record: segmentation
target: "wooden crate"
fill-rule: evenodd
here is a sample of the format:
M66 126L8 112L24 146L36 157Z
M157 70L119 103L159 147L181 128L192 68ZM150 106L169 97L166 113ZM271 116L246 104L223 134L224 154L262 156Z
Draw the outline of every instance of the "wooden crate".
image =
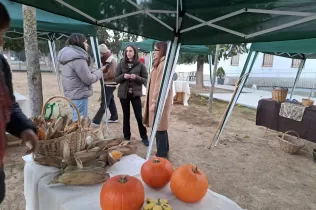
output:
M184 102L184 98L185 94L184 92L177 92L173 99L175 105L176 104L182 104L183 106Z

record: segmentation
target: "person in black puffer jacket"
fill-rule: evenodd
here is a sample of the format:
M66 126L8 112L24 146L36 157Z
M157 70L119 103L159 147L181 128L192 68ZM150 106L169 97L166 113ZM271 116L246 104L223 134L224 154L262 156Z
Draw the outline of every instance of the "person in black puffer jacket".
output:
M7 132L17 137L22 139L24 141L28 141L32 147L27 153L29 154L37 150L38 144L38 138L36 134L36 128L33 124L22 112L18 104L15 100L13 90L11 70L9 65L5 57L0 53L0 202L1 204L5 196L5 175L3 169L3 160L5 152L6 138L6 132ZM4 44L3 37L4 34L9 27L10 23L10 17L7 10L4 5L0 2L0 47L2 48Z
M142 141L145 146L149 145L147 134L147 130L142 122L142 106L141 101L142 91L142 87L146 82L148 77L148 73L146 68L143 63L139 62L137 48L132 45L128 45L125 50L124 59L121 60L117 67L115 74L115 81L119 84L118 91L118 96L120 100L122 106L123 114L123 132L125 140L130 140L131 135L130 128L130 103L132 104L134 112L138 125L139 131Z

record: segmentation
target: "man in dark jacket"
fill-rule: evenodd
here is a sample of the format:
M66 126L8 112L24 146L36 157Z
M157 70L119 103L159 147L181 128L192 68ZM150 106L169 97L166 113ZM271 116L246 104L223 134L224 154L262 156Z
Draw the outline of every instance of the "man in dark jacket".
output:
M3 200L5 195L5 175L3 169L3 160L4 152L6 141L5 131L6 131L15 136L22 139L24 142L27 141L29 142L32 148L26 152L29 154L37 150L38 142L38 138L36 134L36 129L32 122L23 114L18 104L15 100L13 91L12 78L10 67L7 61L4 56L0 52L0 78L1 82L0 89L1 94L0 97L0 116L5 119L6 125L3 126L3 121L0 122L0 160L0 204ZM8 12L2 3L0 3L0 48L2 48L4 43L3 36L6 31L9 27L10 23L10 18ZM8 118L5 117L8 112L10 114ZM8 97L8 100L3 100L3 99ZM5 126L5 130L1 129ZM9 108L9 110L5 109Z

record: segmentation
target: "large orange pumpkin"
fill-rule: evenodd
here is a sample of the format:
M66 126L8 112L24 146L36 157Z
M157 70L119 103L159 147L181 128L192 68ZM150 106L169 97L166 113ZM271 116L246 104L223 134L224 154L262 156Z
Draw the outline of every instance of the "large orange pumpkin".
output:
M207 178L203 172L195 166L191 164L185 164L176 169L173 174L170 182L170 186L171 190L176 197L180 200L184 202L190 203L194 203L199 201L206 195L208 188L208 182Z
M161 188L168 184L170 180L174 170L172 164L167 160L163 158L155 157L154 157L144 163L141 168L141 176L143 181L149 186L153 188Z
M144 188L142 182L138 179L134 177L126 175L117 175L107 180L103 185L100 195L100 202L102 210L139 210L143 207L145 197Z

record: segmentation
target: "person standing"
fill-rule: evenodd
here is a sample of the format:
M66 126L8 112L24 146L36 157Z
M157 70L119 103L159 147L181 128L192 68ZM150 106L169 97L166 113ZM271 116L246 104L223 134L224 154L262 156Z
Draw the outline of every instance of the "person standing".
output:
M5 155L5 147L7 139L6 136L6 132L7 132L23 140L23 142L27 141L30 143L31 149L27 151L27 154L30 154L36 151L38 147L38 138L36 134L36 128L30 120L24 115L15 99L13 88L12 80L12 76L10 67L6 59L2 53L0 53L0 205L5 197L5 178L3 159ZM4 34L10 26L10 17L8 12L4 5L0 2L0 47L3 47L4 43L3 38Z
M118 122L118 115L116 106L114 98L114 94L113 94L116 88L117 84L114 79L115 71L117 67L117 62L111 52L104 43L99 46L100 55L101 57L101 61L102 65L106 68L103 71L104 87L106 102L106 104L109 109L111 116L108 120L109 123L114 123ZM104 93L102 92L101 91L100 107L94 118L92 122L93 122L94 125L99 125L101 122L104 114L106 110L105 107Z
M89 70L90 62L90 58L88 52L87 53L89 46L86 37L82 34L76 33L72 33L69 37L67 41L67 46L62 49L58 54L57 59L61 65L60 69L62 77L62 83L64 91L65 97L71 99L77 107L80 113L80 116L88 117L88 98L93 95L93 91L92 84L96 82L101 78L103 73L104 67L98 70ZM74 122L78 121L77 113L72 106L73 118Z
M130 140L131 135L130 126L130 103L132 105L134 112L138 125L139 131L142 141L145 146L148 146L149 144L147 133L147 129L145 127L142 122L142 106L141 102L142 90L142 85L146 83L148 76L147 70L145 66L139 61L138 56L137 48L132 45L128 45L125 50L124 54L124 58L122 59L117 67L115 74L115 81L119 84L118 91L118 96L120 100L123 112L123 132L125 140Z
M165 63L165 59L167 48L167 42L157 42L154 47L154 57L153 70L151 71L150 78L148 83L147 90L144 115L144 124L149 127L153 127L153 123L158 100L159 92L163 75L164 67ZM169 142L167 129L169 128L169 119L173 97L172 94L172 83L171 87L167 96L166 102L163 111L159 126L156 135L156 139L157 151L156 156L166 158L168 157L169 147Z

